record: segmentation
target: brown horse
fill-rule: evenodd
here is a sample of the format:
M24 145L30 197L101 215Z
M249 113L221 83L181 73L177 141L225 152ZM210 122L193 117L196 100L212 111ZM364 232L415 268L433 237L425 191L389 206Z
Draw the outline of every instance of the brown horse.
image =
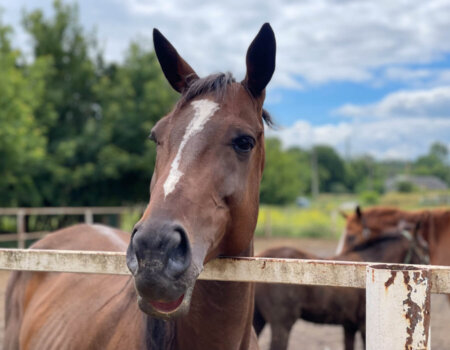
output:
M377 237L383 234L387 230L391 230L397 227L408 223L413 224L420 222L421 226L422 237L429 244L430 259L430 263L434 265L450 265L450 254L448 254L450 247L450 209L444 209L423 210L415 211L407 211L394 208L378 207L363 210L358 206L353 214L349 215L343 215L347 218L346 230L342 239L342 243L341 251L344 251L367 239Z
M125 233L98 225L81 225L55 232L33 246L40 249L94 250L127 251L127 263L133 277L100 276L77 274L16 272L12 274L6 296L5 350L63 349L257 349L257 340L252 328L254 289L253 284L196 281L206 262L220 256L253 256L253 236L258 212L259 186L264 165L264 120L270 123L270 118L262 109L266 88L275 68L275 37L269 24L265 24L249 47L246 59L247 73L243 82L237 82L228 74L218 74L201 79L160 32L155 29L153 35L156 54L168 82L181 94L181 98L173 110L156 124L151 133L151 138L157 145L157 159L150 187L150 201L140 221L136 224L131 237Z
M254 326L255 330L258 336L267 322L271 326L271 343L270 350L283 350L287 349L290 331L296 320L300 318L313 323L342 325L344 330L344 350L354 350L355 333L360 330L363 341L365 338L365 291L361 289L341 287L332 287L297 285L269 284L256 284ZM330 259L342 261L363 261L401 263L423 263L427 253L424 247L417 242L415 236L405 232L402 234L395 232L365 242L357 246L352 250ZM292 248L282 247L265 250L259 256L278 258L311 259L320 259L317 257Z

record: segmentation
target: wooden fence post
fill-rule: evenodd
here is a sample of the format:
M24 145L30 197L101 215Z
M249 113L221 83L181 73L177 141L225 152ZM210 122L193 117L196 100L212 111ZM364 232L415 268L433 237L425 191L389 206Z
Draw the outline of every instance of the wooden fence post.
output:
M25 234L25 212L22 208L17 211L16 217L17 227L17 235L18 235L17 239L18 243L18 248L22 249L25 248L26 239Z
M88 209L86 211L85 209L84 215L84 219L86 224L93 224L94 220L93 219L93 215L92 210Z

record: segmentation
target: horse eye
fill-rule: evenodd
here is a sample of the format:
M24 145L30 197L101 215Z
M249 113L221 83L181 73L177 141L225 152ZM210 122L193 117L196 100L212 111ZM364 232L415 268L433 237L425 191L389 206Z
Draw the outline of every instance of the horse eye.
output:
M244 135L238 137L233 140L232 144L235 151L239 153L246 153L250 152L253 148L255 144L255 141L252 136Z
M148 139L156 143L157 144L158 142L156 138L155 132L151 131L150 136L149 134Z

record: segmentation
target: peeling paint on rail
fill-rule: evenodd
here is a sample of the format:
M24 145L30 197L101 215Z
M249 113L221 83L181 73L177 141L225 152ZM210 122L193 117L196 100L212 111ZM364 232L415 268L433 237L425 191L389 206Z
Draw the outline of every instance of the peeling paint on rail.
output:
M391 349L418 350L430 350L430 312L431 270L415 268L414 266L381 265L375 268L368 266L367 273L366 299L371 301L366 304L366 326L369 331L366 336L367 350ZM374 279L368 277L374 272Z

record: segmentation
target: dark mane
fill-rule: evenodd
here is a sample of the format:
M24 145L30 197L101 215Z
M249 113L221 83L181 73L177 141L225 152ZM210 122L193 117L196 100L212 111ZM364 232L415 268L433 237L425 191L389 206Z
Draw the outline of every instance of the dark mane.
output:
M158 319L151 317L147 317L146 334L146 350L161 350L159 349L169 350L173 348L175 344L175 333L174 322L165 320Z
M372 247L379 244L386 242L392 241L396 241L404 238L404 236L400 234L394 233L392 234L388 234L373 238L359 244L350 250L352 252L358 252Z
M179 102L179 106L181 107L196 97L199 96L210 93L213 93L216 99L219 101L223 100L229 85L236 82L235 78L233 77L231 73L227 72L228 73L219 73L210 75L204 78L196 79L191 82L188 87L183 93ZM274 125L273 119L267 111L263 109L262 116L265 123L270 127Z

